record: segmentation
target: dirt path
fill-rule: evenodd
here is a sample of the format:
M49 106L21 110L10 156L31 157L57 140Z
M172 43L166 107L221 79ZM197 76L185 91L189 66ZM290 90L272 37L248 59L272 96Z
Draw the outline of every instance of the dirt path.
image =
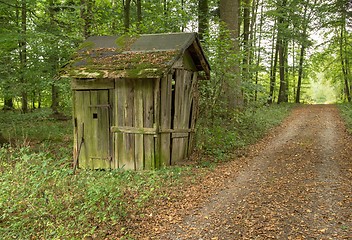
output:
M259 143L250 148L248 156L224 165L215 170L213 174L204 181L204 186L195 187L192 191L184 192L184 199L175 201L175 205L168 204L169 209L158 217L160 226L153 231L145 233L143 238L148 239L297 239L352 239L352 146L351 139L346 132L337 110L334 106L326 105L305 106L295 109L292 114L281 126ZM204 191L206 184L210 186ZM170 221L163 221L167 217Z

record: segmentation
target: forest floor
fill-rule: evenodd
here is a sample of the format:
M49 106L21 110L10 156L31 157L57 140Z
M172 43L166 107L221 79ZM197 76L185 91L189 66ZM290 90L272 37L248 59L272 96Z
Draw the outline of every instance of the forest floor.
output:
M234 155L234 160L217 165L214 169L197 180L191 179L181 188L167 190L167 197L158 199L146 209L144 217L132 216L127 226L131 235L137 239L276 239L352 239L352 150L351 137L347 132L336 107L332 105L297 106L288 118L261 141Z

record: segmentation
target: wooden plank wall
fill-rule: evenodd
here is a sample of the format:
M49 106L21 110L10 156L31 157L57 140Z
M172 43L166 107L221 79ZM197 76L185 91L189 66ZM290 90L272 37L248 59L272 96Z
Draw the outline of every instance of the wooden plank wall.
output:
M190 129L190 123L192 96L192 82L193 72L182 69L176 69L175 89L174 106L173 127L174 133L172 133L172 164L176 164L184 159L188 156L189 135Z
M155 148L154 137L156 134L155 127L154 94L154 89L155 79L116 79L115 86L116 86L115 93L116 100L114 110L115 121L113 124L112 130L114 133L115 168L132 169L136 170L147 169L151 169L155 168Z

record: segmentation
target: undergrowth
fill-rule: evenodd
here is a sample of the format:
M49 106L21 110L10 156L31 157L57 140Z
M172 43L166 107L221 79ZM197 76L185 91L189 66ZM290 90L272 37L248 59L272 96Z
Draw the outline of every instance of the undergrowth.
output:
M152 203L154 199L168 197L163 189L192 183L188 179L198 177L194 173L201 174L203 170L194 171L192 166L177 166L159 170L138 172L117 170L94 171L78 170L75 174L72 169L72 121L56 121L50 117L50 111L44 110L27 114L12 112L0 112L0 128L5 138L9 139L10 144L0 147L0 231L1 239L81 239L92 236L97 239L108 239L112 236L129 236L129 230L124 225L133 216L143 216L143 209ZM198 148L206 154L214 156L218 159L223 159L235 148L251 143L260 137L271 127L279 123L288 112L291 106L285 105L260 108L250 108L245 111L234 113L231 119L219 118L208 124L202 123L198 129Z
M346 127L349 133L352 134L352 107L351 103L342 103L337 105L340 111L340 113L346 124Z
M249 107L242 111L237 111L230 113L217 113L217 117L209 119L201 119L198 127L197 146L203 153L214 157L218 160L226 160L230 153L237 149L253 143L259 139L273 127L281 123L284 118L289 114L291 109L295 105L291 104L274 104L269 106L254 107Z
M94 236L98 239L104 239L107 235L112 234L119 230L123 231L123 227L118 225L132 214L138 214L139 210L154 197L162 197L154 195L160 187L171 186L177 183L181 177L190 174L189 168L172 168L156 171L137 172L117 170L96 171L80 170L74 175L68 158L57 159L49 152L35 152L29 147L14 148L7 146L0 149L0 172L1 176L0 187L0 236L4 239L26 239L30 238L41 239L82 239L87 236Z

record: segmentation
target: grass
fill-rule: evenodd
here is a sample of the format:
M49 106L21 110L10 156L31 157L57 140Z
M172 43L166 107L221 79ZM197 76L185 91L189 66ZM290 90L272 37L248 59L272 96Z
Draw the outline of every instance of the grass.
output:
M44 109L25 114L21 114L17 112L0 112L0 128L4 136L12 144L0 147L0 235L2 239L81 239L92 236L97 239L115 239L120 236L129 239L133 239L133 231L127 227L131 215L143 217L145 208L153 203L153 200L165 198L169 193L166 189L192 184L191 179L199 179L201 174L211 170L215 166L207 162L201 163L202 169L195 166L177 166L155 171L147 171L137 172L117 170L93 171L79 170L74 174L72 168L72 121L57 121L50 117L50 111ZM205 124L199 129L198 142L198 148L204 153L219 159L224 158L235 148L251 143L262 136L271 127L278 124L289 113L290 106L281 105L262 108L252 108L232 115L232 120L223 125L225 119L219 119L211 124Z

